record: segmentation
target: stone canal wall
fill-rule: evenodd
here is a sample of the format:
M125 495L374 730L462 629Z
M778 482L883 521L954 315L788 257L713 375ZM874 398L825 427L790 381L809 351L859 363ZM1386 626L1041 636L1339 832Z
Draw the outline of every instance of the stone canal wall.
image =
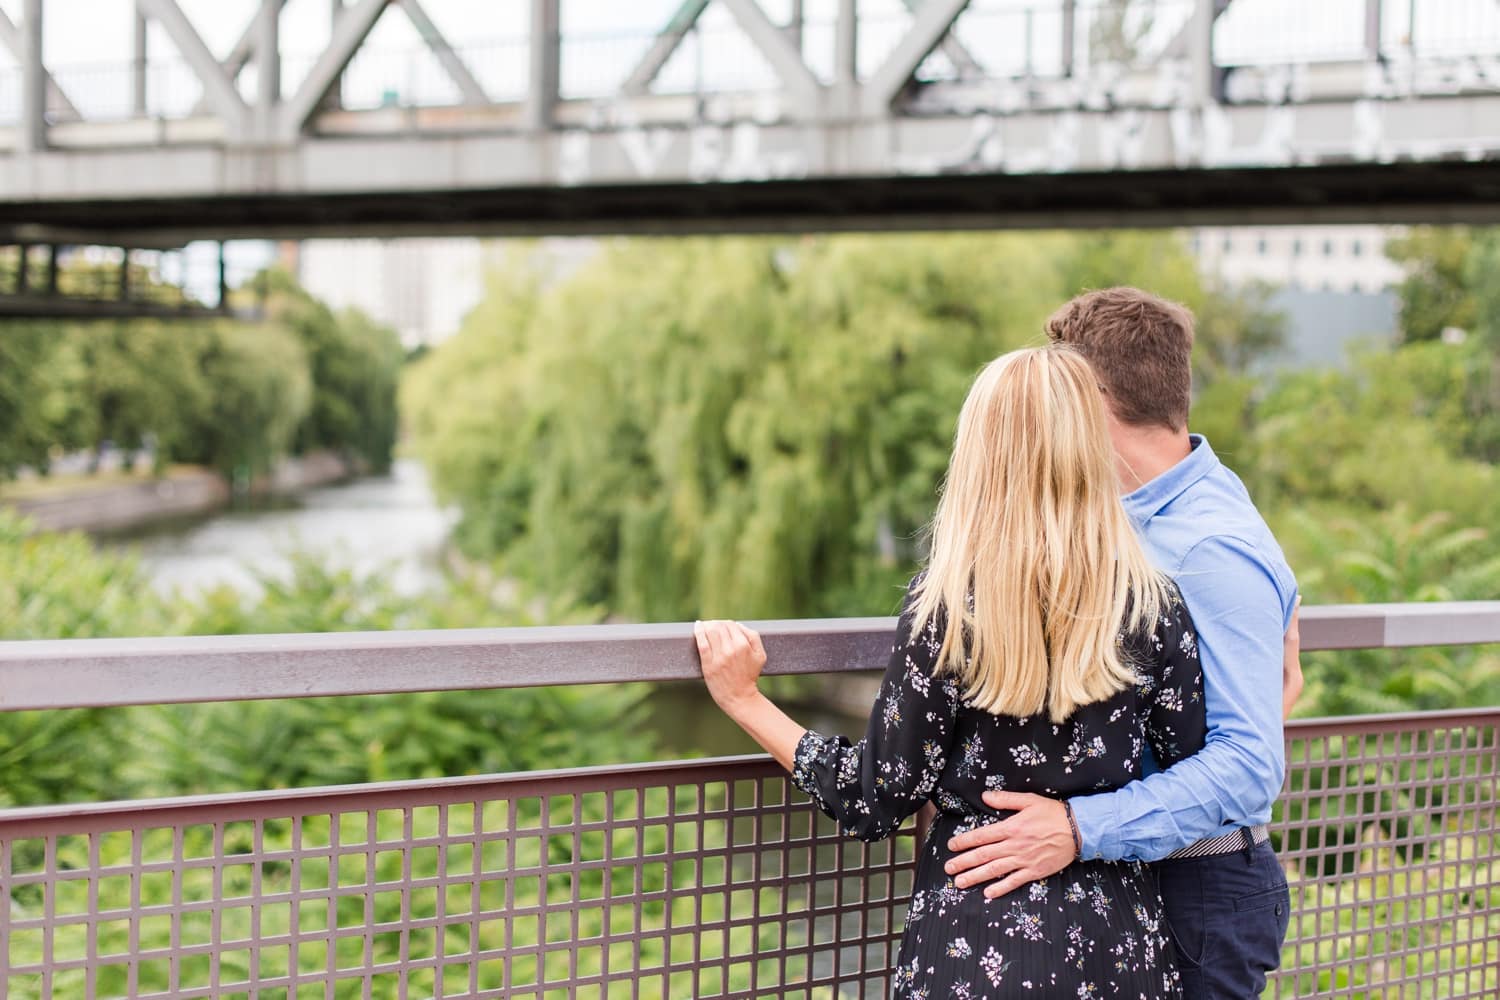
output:
M75 530L102 533L126 530L156 521L211 513L228 505L233 497L230 485L222 476L207 470L177 470L167 476L135 482L105 484L91 487L81 484L79 490L40 497L18 499L3 502L34 521L40 529L54 531ZM282 460L270 474L256 478L249 487L252 495L286 495L350 478L358 472L348 460L328 451Z

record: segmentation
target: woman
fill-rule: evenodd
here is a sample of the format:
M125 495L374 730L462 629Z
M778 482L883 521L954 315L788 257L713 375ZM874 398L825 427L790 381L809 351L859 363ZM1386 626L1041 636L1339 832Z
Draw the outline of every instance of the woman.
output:
M908 587L894 649L864 739L857 743L804 730L755 689L765 655L756 633L734 622L699 622L694 629L709 689L722 709L793 773L793 781L855 837L881 839L929 800L939 809L920 858L894 985L898 998L1085 997L1159 998L1179 996L1178 975L1160 923L1160 903L1149 871L1139 864L1078 860L1056 875L990 901L980 888L959 890L944 872L949 837L997 818L980 799L986 789L1001 788L1063 797L1118 787L1140 776L1144 745L1166 766L1200 749L1206 725L1195 632L1174 585L1150 566L1119 501L1103 401L1088 363L1066 348L1054 346L1004 354L980 373L961 412L944 491L934 518L928 567Z

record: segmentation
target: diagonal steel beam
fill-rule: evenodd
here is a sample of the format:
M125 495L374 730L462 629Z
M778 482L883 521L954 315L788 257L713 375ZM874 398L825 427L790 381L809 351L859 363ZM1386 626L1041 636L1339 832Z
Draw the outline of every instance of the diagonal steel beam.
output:
M1189 17L1181 29L1166 43L1161 52L1160 58L1181 58L1189 56L1197 45L1198 33L1201 26L1195 13L1193 17ZM1213 15L1215 19L1223 14L1231 4L1232 0L1213 0Z
M21 30L17 26L4 12L0 9L0 46L9 51L19 64L24 61L24 42ZM56 112L60 112L76 120L82 120L82 115L60 87L50 73L44 69L48 108Z
M258 37L257 27L259 18L253 16L223 63L225 70L232 78L236 78L255 56Z
M627 77L621 89L624 94L634 96L645 94L656 77L707 7L709 0L684 0Z
M175 0L136 0L137 10L142 14L157 21L161 25L203 86L205 98L225 123L228 135L232 138L243 136L248 112L231 78L213 55Z
M873 115L885 115L898 93L905 87L920 64L939 44L968 4L970 0L925 0L904 37L864 86L865 113Z
M984 68L957 37L951 33L944 36L939 46L958 71L961 77L976 78L985 76ZM911 13L915 14L922 5L922 0L902 0L903 6Z
M464 103L471 105L486 105L491 103L487 93L452 47L422 6L419 0L397 0L426 45L439 61L445 72L461 92Z
M253 14L247 25L222 64L232 81L237 80L242 71L254 57L257 43L259 18ZM206 94L194 108L194 114L206 112L210 106Z
M820 83L804 62L800 52L790 43L783 29L772 22L756 0L722 0L740 27L770 64L783 85L794 97L810 110L815 106L822 88Z
M343 10L333 28L328 46L323 51L294 95L283 102L279 131L283 139L291 139L298 135L309 118L342 73L385 9L394 0L360 0Z

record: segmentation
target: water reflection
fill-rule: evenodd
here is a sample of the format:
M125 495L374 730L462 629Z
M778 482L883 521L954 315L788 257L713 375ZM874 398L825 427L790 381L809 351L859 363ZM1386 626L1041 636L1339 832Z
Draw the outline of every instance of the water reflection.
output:
M385 572L399 592L411 594L442 585L439 560L458 512L438 506L421 465L413 460L400 460L389 476L364 478L348 484L312 489L290 504L267 509L237 510L144 531L112 542L137 550L154 587L161 591L203 589L227 583L252 595L260 589L257 576L284 577L290 569L290 553L304 552L329 565L352 569L358 573Z

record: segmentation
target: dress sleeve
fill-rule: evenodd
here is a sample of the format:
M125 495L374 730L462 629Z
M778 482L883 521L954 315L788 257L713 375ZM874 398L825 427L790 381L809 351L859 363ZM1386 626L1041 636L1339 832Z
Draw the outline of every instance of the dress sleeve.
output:
M894 647L863 739L852 744L843 736L825 736L809 730L800 741L794 755L793 783L812 797L820 809L860 840L875 841L891 835L903 820L926 803L944 769L954 735L954 723L959 699L957 682L950 676L932 675L947 623L941 614L916 632L911 612L913 589L909 587Z
M1146 738L1157 761L1164 769L1196 753L1204 746L1207 731L1206 710L1196 630L1186 604L1174 585L1169 606L1163 610L1155 628L1154 644L1159 652L1156 683L1146 721Z

